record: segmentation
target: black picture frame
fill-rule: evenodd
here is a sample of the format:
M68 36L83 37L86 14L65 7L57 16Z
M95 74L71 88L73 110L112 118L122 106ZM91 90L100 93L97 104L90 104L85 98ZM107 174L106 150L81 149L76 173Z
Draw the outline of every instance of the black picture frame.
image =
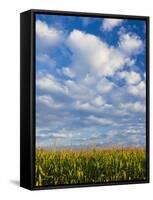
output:
M64 11L42 10L38 10L34 9L32 10L26 11L20 14L20 186L26 188L30 190L49 189L68 188L80 187L84 187L114 185L132 184L145 183L149 183L149 57L149 17L147 16L122 15L110 14L90 13L76 12ZM35 14L47 14L75 16L94 17L100 17L129 19L146 20L146 173L146 180L132 181L119 181L106 183L84 184L52 186L35 186L35 144L35 95L35 33Z

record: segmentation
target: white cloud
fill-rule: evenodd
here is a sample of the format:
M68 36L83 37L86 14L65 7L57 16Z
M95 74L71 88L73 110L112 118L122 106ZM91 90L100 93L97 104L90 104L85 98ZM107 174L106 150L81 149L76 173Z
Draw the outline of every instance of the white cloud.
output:
M51 142L56 142L51 139L54 139L56 140L57 139L58 140L69 139L73 137L74 136L70 133L65 133L59 132L55 133L49 132L51 133L45 133L37 134L37 137L41 139L46 140L44 139L49 140L50 139L53 141ZM56 145L58 145L57 143Z
M71 78L74 78L75 76L75 74L72 69L71 69L67 67L63 67L62 70L63 74Z
M144 97L146 96L146 86L145 81L141 81L140 83L136 85L132 85L128 87L128 92L133 95L135 96Z
M75 101L73 104L74 109L84 111L86 112L87 111L91 113L101 113L107 110L107 111L111 109L112 109L112 105L111 104L107 104L106 101L99 96L100 97L97 97L92 100L87 102L83 102L79 100Z
M53 75L47 73L45 74L41 74L37 76L36 84L38 88L49 92L57 92L64 93L66 94L67 92L67 88L64 86L58 81L56 79Z
M44 21L38 20L36 22L36 34L38 38L38 41L36 42L40 42L43 47L47 47L54 46L60 43L63 39L63 32L51 26L47 26L49 25Z
M73 30L70 34L67 41L67 44L72 52L73 53L72 58L72 66L74 66L74 70L76 71L78 76L85 75L88 71L92 73L96 73L98 77L99 76L109 76L113 75L116 70L122 69L126 62L125 56L116 48L111 46L109 46L99 38L94 35L90 34L77 30Z
M105 100L100 96L98 96L94 98L91 102L93 105L99 107L99 106L103 106L105 104Z
M126 65L129 67L131 67L135 65L136 60L131 58L131 60L128 56L126 59Z
M114 85L114 84L107 79L105 78L103 78L99 81L98 82L96 86L97 91L103 94L103 93L107 93L111 91L113 89Z
M81 101L76 101L73 106L74 106L75 109L80 110L88 111L92 111L96 108L93 106L88 102L82 103Z
M122 79L125 79L128 84L137 84L141 81L141 77L139 73L132 71L127 72L129 71L123 71L116 74Z
M47 65L48 66L55 66L56 64L55 60L51 59L48 55L44 53L43 55L43 53L36 56L36 61L40 62Z
M96 125L113 125L114 124L112 120L104 118L96 117L94 115L90 115L87 119L88 120L92 123Z
M92 98L93 98L94 94L95 96L95 91L92 90L84 84L80 84L83 82L78 82L71 80L67 80L66 82L65 80L65 84L68 90L68 95L72 98L74 99L85 100ZM87 94L89 95L84 95Z
M82 81L82 83L80 84L85 84L86 86L90 86L96 83L97 82L96 77L92 75L87 73Z
M65 139L73 137L73 135L72 134L60 133L53 133L52 136L53 137L57 139Z
M144 112L145 111L145 107L142 103L138 102L133 102L135 103L131 103L121 104L121 108L127 110L127 111L138 112Z
M120 50L124 52L124 53L129 55L134 54L132 55L139 53L142 49L143 45L143 41L141 40L139 36L133 33L125 33L120 35L119 46Z
M36 135L38 135L42 133L50 131L50 128L46 127L36 127Z
M56 103L54 100L51 96L47 95L41 95L43 96L38 96L37 98L37 102L38 102L44 105L54 109L59 109L63 107L64 105L64 104L60 102L60 103L56 101Z
M106 18L103 20L103 21L101 29L105 31L111 31L114 27L119 26L122 24L123 20L121 19Z

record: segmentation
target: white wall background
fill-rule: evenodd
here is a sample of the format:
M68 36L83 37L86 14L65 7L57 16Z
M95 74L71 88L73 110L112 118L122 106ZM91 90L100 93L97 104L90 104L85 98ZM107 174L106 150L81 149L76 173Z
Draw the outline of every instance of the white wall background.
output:
M153 31L153 25L152 20L153 14L152 5L152 0L105 0L50 0L6 0L0 2L0 81L0 199L36 199L65 199L67 200L72 199L108 199L118 200L122 199L126 200L133 199L150 199L153 188L152 176L153 166L151 157L151 183L149 184L101 187L90 188L53 190L39 191L31 192L19 187L19 112L19 56L20 52L19 45L19 13L32 8L42 9L65 10L74 11L93 12L136 15L147 15L151 17L150 29L152 37ZM152 72L153 74L152 65L153 58L151 54L150 72L151 71L151 91L153 86ZM151 134L151 153L153 149L153 140ZM150 50L152 49L153 39L151 36L150 46ZM151 92L151 103L153 99L153 93ZM150 121L152 121L152 111L151 113L151 117ZM151 106L151 112L153 107ZM152 123L151 128L152 130Z

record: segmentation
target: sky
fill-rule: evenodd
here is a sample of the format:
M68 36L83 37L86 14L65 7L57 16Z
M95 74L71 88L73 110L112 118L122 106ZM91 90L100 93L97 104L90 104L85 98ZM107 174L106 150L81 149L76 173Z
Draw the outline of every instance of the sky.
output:
M89 147L94 145L102 147L122 146L126 147L130 146L141 147L145 146L146 136L146 105L146 32L145 21L141 20L127 19L103 18L72 16L66 16L37 14L35 23L36 27L36 125L36 146L52 148L55 147Z

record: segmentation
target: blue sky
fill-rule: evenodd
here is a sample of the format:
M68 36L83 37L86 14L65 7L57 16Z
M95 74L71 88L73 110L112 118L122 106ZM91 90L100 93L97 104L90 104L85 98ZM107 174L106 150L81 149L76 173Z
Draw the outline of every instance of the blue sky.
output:
M146 113L145 102L146 96L145 92L146 88L146 57L145 46L146 40L145 25L145 21L141 20L102 18L96 18L73 16L63 16L38 14L36 17L36 142L37 146L47 147L51 148L55 146L62 147L71 145L76 147L85 146L83 147L94 145L105 147L118 146L144 146L146 134L145 125L145 117Z

